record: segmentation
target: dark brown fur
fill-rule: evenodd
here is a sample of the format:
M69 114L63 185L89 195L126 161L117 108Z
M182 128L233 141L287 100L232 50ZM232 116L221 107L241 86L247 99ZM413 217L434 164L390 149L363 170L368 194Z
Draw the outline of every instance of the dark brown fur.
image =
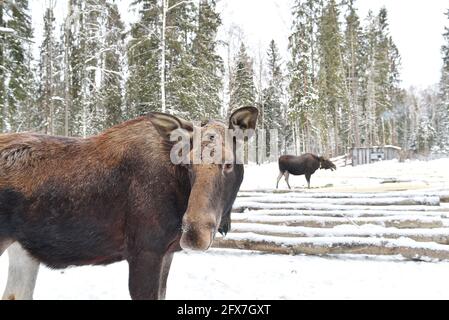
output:
M237 166L232 173L223 178L218 164L205 169L173 165L170 160L168 142L153 125L152 118L148 116L139 118L114 127L97 136L85 139L56 137L29 133L0 135L0 244L17 240L35 258L53 268L64 268L68 266L102 265L126 259L130 267L130 277L129 282L131 297L137 299L155 299L165 297L165 285L173 253L181 249L180 242L184 214L190 210L202 217L204 207L215 203L221 215L226 216L230 211L243 177L243 166ZM228 228L226 217L222 222L214 220L226 232ZM190 228L200 228L202 220L198 217L199 225L193 224ZM194 182L199 179L203 179L200 184ZM210 225L216 230L218 226ZM196 232L188 235L194 237Z
M308 187L310 188L310 180L312 175L319 169L325 169L336 170L336 166L329 160L322 157L317 156L313 154L308 153L300 156L292 156L288 155L279 157L279 166L280 174L278 180L278 184L282 176L285 176L288 185L290 189L290 186L288 180L289 174L296 175L305 175L306 179L308 183Z

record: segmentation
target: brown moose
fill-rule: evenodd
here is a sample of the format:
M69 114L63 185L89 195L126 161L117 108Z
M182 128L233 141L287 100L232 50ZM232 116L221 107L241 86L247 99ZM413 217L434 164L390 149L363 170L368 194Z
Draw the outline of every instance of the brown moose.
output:
M230 227L230 212L243 178L243 165L235 163L174 165L170 159L170 150L174 143L169 138L170 133L178 128L191 132L195 129L192 123L167 114L153 113L146 116L120 124L97 136L84 139L59 137L28 133L0 135L0 255L13 243L18 243L36 260L54 268L88 265L105 265L125 259L129 265L129 290L132 299L164 299L167 279L174 252L183 249L206 250L211 246L216 232L226 233ZM236 110L230 117L229 125L216 121L205 122L199 130L213 129L222 135L229 134L225 129L254 129L259 111L251 106ZM232 145L223 147L233 155L235 149Z
M277 180L277 184L276 188L278 188L280 180L284 176L289 189L291 189L289 182L289 175L305 175L308 185L309 190L310 188L310 180L312 175L319 169L329 169L333 171L336 170L336 165L329 160L322 157L317 156L313 154L308 153L300 156L293 156L287 155L279 157L279 167L280 173Z

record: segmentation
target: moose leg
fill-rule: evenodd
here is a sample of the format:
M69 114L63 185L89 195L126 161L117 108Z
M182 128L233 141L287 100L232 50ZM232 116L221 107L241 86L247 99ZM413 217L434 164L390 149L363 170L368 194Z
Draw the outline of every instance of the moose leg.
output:
M6 288L3 295L3 299L8 300L32 300L38 273L40 263L31 257L26 250L24 250L20 244L16 242L8 248L9 261L8 278Z
M310 189L310 186L311 174L307 174L305 175L308 185L308 189Z
M129 269L129 289L132 300L156 300L160 298L159 294L162 268L164 258L164 254L145 251L141 251L128 259Z
M0 257L12 243L12 241L8 240L0 240Z
M279 177L278 175L276 189L278 189L279 183L281 179L284 175L284 173L282 172L280 172Z
M163 265L162 265L160 278L159 293L159 299L164 300L165 300L166 295L167 281L170 269L174 254L172 253L167 253L164 257L163 261Z
M284 174L286 182L289 188L290 190L291 188L291 187L289 183L289 178L290 174L289 172L285 172Z

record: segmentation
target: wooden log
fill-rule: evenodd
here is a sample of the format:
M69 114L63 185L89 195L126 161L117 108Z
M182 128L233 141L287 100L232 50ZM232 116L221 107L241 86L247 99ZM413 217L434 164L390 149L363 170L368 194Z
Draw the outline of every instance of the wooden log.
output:
M262 225L242 223L236 223L232 225L232 234L239 233L253 233L259 235L291 238L320 237L349 237L397 239L405 237L420 242L432 242L445 245L449 245L449 228L433 229L415 229L377 228L358 228L355 226L347 226L347 228L324 229L322 228L295 227L289 227L273 225Z
M350 219L348 218L334 218L311 216L299 216L285 217L256 215L252 216L242 214L233 216L233 223L253 223L277 225L290 226L298 226L316 228L333 228L337 226L351 224L360 226L365 224L378 225L391 228L407 229L412 228L442 228L449 225L449 221L446 219L440 219L429 217L424 217L418 218L403 216L381 217L357 218Z
M291 216L309 216L332 217L350 218L359 217L379 217L398 216L405 215L409 216L412 215L418 218L423 217L449 218L449 212L435 211L422 211L418 212L400 211L376 210L366 210L344 211L337 210L333 211L329 210L314 210L276 209L262 210L253 210L245 211L245 215L255 215L278 216L282 216L286 217ZM243 213L244 212L236 213L236 215Z
M246 190L242 189L239 191L239 195L250 194L272 194L290 196L302 196L309 197L307 196L318 197L338 197L350 198L357 197L363 197L392 196L390 197L399 196L434 196L449 195L449 191L448 188L434 188L430 189L410 190L397 191L385 192L387 191L371 192L367 191L363 192L352 192L344 191L340 192L334 191L333 192L317 191L313 189L303 189L299 190L291 189L253 189L255 190L248 189Z
M449 247L437 244L420 244L409 243L410 241L379 239L368 239L352 238L354 239L340 238L323 239L319 238L311 239L309 238L302 241L294 241L288 242L275 240L275 237L268 237L269 239L254 238L246 239L242 237L225 238L217 238L214 242L213 247L218 248L253 250L272 253L281 254L299 255L300 254L321 256L325 255L346 254L371 255L400 255L406 258L415 260L424 259L449 260Z
M386 192L357 193L339 192L308 192L286 191L279 192L271 190L261 190L259 191L240 191L238 195L239 198L257 197L265 197L269 194L274 197L291 198L303 198L328 199L351 198L386 198L407 197L405 198L414 197L440 197L441 200L449 201L449 190L408 191Z
M373 198L331 198L333 199L325 198L295 198L273 197L268 197L264 198L258 197L238 198L236 202L237 207L241 203L252 203L250 202L261 204L294 204L298 203L303 204L314 204L347 205L379 206L389 206L393 205L398 206L412 206L416 205L433 206L440 206L440 197L415 197Z
M443 206L410 205L409 206L405 205L375 206L351 205L321 204L323 203L269 203L251 202L235 201L233 208L233 212L243 212L247 210L275 209L280 210L314 210L343 211L366 210L377 210L400 211L419 212L428 211L449 212L449 207Z

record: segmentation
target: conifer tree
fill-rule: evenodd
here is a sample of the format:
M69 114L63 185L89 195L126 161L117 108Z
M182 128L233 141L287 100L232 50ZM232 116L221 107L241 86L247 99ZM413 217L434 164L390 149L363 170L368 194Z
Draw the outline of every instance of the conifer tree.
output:
M229 86L230 90L230 98L229 113L231 113L234 109L245 106L255 106L256 94L254 82L254 77L253 62L247 53L245 45L242 43L239 51L235 59L235 64L233 72L233 77Z
M195 94L193 93L195 74L193 51L193 40L195 36L197 15L197 10L194 2L182 0L164 0L168 2L168 9L166 15L166 29L161 32L165 32L165 75L166 107L168 112L187 115L194 112L196 104Z
M220 17L216 10L216 0L201 0L199 8L198 24L196 31L195 38L193 42L194 74L193 88L195 96L195 103L192 107L193 111L192 118L198 119L201 118L216 118L220 116L220 112L222 101L220 94L223 86L222 80L222 76L224 72L223 60L217 53L218 46L217 33L221 23Z
M160 74L160 49L161 31L160 27L161 21L159 0L137 0L133 2L133 6L140 8L138 21L131 26L131 38L127 45L127 58L129 71L129 75L126 85L126 107L125 118L132 118L146 113L152 111L161 111Z
M324 127L328 129L322 137L324 140L327 136L328 146L326 153L329 154L337 155L344 151L343 138L344 134L342 127L342 117L343 113L347 112L347 102L346 98L344 70L342 58L342 51L343 39L340 31L339 16L339 11L335 0L330 0L324 9L320 24L320 53L321 53L319 77L320 113L326 114Z
M123 107L123 82L124 42L123 37L124 29L124 25L122 21L116 4L107 2L104 13L107 15L104 17L103 26L104 34L103 39L101 61L100 59L101 82L99 96L99 105L103 114L103 119L100 119L103 129L110 127L119 123L124 120Z
M437 132L437 136L436 143L440 151L443 152L449 153L449 27L446 26L443 34L444 38L444 43L441 49L443 60L443 65L441 73L441 77L439 85L439 96L440 100L437 108L435 120L435 128ZM449 20L449 10L447 10L445 14Z
M318 104L317 74L319 67L319 43L317 37L319 21L322 7L322 2L318 0L306 0L308 1L297 0L293 8L293 21L292 33L289 38L289 50L291 55L291 59L288 65L290 79L289 82L289 93L290 97L288 107L288 117L293 125L295 142L296 153L303 151L312 151L313 139L312 127L321 127L314 122ZM301 148L301 139L303 147Z
M32 88L34 80L31 65L31 49L32 37L31 18L29 14L29 5L28 0L17 0L15 1L3 1L0 5L0 26L3 28L0 34L1 39L0 58L1 71L0 76L0 130L5 131L14 131L25 130L30 126L28 115L28 110L34 105Z
M287 124L285 120L285 106L283 102L284 92L284 78L281 67L281 57L277 46L274 40L271 40L267 54L268 80L268 85L263 92L264 128L267 130L278 130L279 143L278 150L282 150L286 127ZM270 136L268 131L267 134L267 141L270 141ZM269 150L269 145L266 146Z
M360 20L355 7L354 0L348 0L347 5L346 26L344 44L344 63L346 74L346 84L348 95L350 123L351 127L351 133L353 136L352 142L357 147L361 147L361 136L360 132L361 120L361 94L362 96L360 81L365 71L365 67L363 63L363 32Z
M40 47L39 72L39 85L38 100L39 112L34 114L33 121L33 128L36 130L42 130L49 134L62 134L62 119L64 89L63 84L63 53L61 44L57 42L55 31L54 3L50 3L44 14L44 23L43 40Z

